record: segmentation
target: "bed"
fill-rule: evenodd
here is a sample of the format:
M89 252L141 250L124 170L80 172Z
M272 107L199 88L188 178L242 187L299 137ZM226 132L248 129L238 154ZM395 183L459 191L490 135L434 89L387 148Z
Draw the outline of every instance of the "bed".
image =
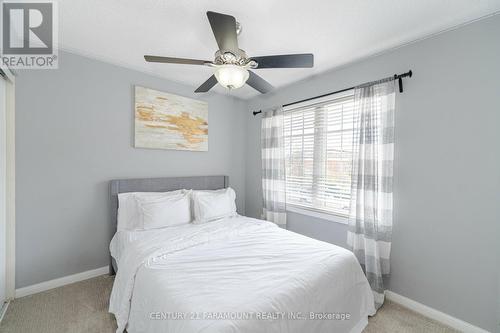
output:
M122 231L115 233L110 245L112 265L116 275L110 302L110 311L117 318L118 332L167 332L171 333L220 332L361 332L367 324L367 317L375 312L371 290L358 262L351 252L331 244L312 239L280 228L270 222L241 216L236 216L198 225L191 224L144 231ZM228 187L228 176L203 176L198 177L116 180L111 182L111 217L115 224L118 205L117 194L127 192L162 192L182 189L213 190Z

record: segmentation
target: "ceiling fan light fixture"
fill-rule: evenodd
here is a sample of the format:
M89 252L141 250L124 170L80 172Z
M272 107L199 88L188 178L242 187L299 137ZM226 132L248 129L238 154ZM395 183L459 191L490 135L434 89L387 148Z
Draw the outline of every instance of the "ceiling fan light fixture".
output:
M144 57L147 62L154 63L161 63L210 66L215 72L195 90L195 93L206 93L218 83L228 89L237 89L246 84L263 94L273 90L273 86L253 71L253 69L280 68L313 68L314 60L313 54L308 53L298 54L288 54L252 57L248 57L245 51L238 46L238 36L242 31L242 26L233 16L211 11L207 11L207 17L214 36L218 46L218 50L215 53L213 61L194 59L167 57L162 56L146 55Z
M214 74L219 84L228 89L237 89L243 86L249 78L249 74L248 70L244 67L236 65L230 64L216 65Z

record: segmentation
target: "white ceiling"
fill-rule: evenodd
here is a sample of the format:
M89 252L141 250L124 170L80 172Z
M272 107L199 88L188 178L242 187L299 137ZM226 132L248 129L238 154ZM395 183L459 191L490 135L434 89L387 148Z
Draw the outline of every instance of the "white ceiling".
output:
M213 55L217 48L205 13L209 10L232 15L243 25L243 32L239 37L239 46L251 56L312 52L315 57L314 69L265 69L255 71L273 85L279 87L406 43L493 13L500 11L500 0L253 0L249 1L229 0L60 0L59 7L60 48L109 62L144 71L192 86L193 90L212 74L212 69L206 66L198 66L146 63L142 56L146 54L213 60ZM246 99L259 94L249 86L230 92L217 85L214 91Z

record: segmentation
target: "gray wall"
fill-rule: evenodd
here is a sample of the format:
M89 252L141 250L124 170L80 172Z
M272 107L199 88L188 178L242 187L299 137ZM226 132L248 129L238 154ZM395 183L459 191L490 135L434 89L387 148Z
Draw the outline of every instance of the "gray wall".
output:
M389 289L397 293L491 331L499 331L499 289L500 159L500 45L499 41L500 15L404 47L286 87L270 95L253 98L249 103L250 111L286 103L336 90L413 69L415 76L405 81L405 92L397 96L395 166L395 201L392 258L392 276L389 282ZM260 119L253 117L249 111L247 118L247 141L246 214L258 217L261 211L260 164ZM346 226L290 213L289 229L345 246Z
M230 97L211 93L194 97L209 101L209 152L195 152L139 149L133 148L133 86L140 85L193 98L192 88L127 69L67 53L61 53L59 70L37 70L21 72L16 80L16 288L108 265L108 247L111 234L108 206L108 180L119 178L205 175L228 175L232 186L237 192L239 212L244 213L245 194L244 159L246 103Z

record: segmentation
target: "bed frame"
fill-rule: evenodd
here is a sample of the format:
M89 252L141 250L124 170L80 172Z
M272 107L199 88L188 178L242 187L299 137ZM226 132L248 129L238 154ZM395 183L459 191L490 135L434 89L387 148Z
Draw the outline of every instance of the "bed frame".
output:
M193 177L179 177L157 178L133 179L127 179L111 180L110 185L111 219L112 223L112 234L116 233L117 227L118 194L129 192L163 192L183 189L206 190L214 190L222 188L226 188L230 185L228 176L195 176ZM110 275L114 275L117 269L116 264L110 255Z

